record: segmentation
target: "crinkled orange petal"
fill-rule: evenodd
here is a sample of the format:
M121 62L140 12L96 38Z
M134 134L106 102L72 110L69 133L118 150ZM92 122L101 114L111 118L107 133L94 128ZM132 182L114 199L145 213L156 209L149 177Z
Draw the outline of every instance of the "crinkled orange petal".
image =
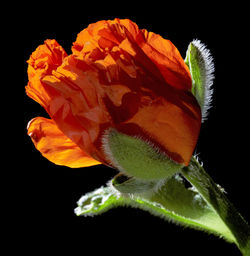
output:
M166 82L170 84L174 87L178 89L191 90L192 83L191 80L191 76L188 68L181 56L178 50L171 42L152 32L148 32L144 29L145 40L146 38L146 43L141 45L142 49L145 53L159 69L163 76Z
M138 28L137 24L128 19L116 19L114 20L100 21L90 25L88 27L78 34L76 41L73 45L72 50L74 54L78 55L82 52L90 52L94 50L97 51L98 46L102 49L110 49L115 46L118 46L129 53L133 55L136 60L143 66L147 68L149 72L155 72L157 68L162 76L168 84L178 89L191 90L191 76L188 68L181 56L177 48L170 41L165 39L159 35L152 32L148 32L147 30ZM156 67L153 67L147 64L150 60ZM143 52L145 56L141 56Z
M86 63L77 59L72 55L65 59L64 63L53 73L53 75L44 77L43 81L47 86L57 92L56 96L51 95L52 100L49 105L48 111L51 117L56 123L60 130L86 152L97 160L103 161L100 146L96 147L95 143L98 143L99 136L103 131L104 126L106 127L108 122L110 124L110 118L103 103L102 98L104 95L104 90L99 81L97 70L94 69Z
M52 71L62 64L63 60L67 55L63 48L54 40L46 40L43 45L41 45L33 52L28 61L28 74L29 82L26 87L26 91L27 95L36 101L46 109L47 109L48 103L50 101L50 97L46 91L43 84L42 85L41 80L44 76L52 74Z
M40 117L38 117L31 120L28 126L28 133L32 140L37 150L40 151L43 156L52 162L58 165L62 165L67 166L72 168L85 167L100 164L99 162L89 156L73 142L60 131L53 120Z

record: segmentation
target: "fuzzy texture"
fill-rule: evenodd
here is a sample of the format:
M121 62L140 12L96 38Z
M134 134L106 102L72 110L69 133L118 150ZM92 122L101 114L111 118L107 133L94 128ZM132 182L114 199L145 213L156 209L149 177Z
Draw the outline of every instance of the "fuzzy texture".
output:
M213 91L212 84L213 86L214 74L214 69L215 71L213 58L209 49L207 49L206 45L200 42L202 41L196 39L192 41L192 43L198 50L200 58L202 62L201 69L202 78L202 82L204 86L204 102L202 108L202 123L206 120L208 115L208 111L211 107Z
M151 193L134 194L126 193L121 193L113 187L112 182L108 182L107 187L102 187L94 191L83 196L78 202L78 206L75 210L75 213L79 216L94 216L99 215L113 208L120 207L130 207L140 209L147 211L151 214L159 217L171 223L204 231L210 234L214 234L231 242L233 242L219 229L217 229L218 225L212 225L213 221L218 221L214 213L211 208L205 208L208 219L200 219L199 214L197 218L189 214L187 215L177 209L176 210L171 207L171 200L169 201L170 205L164 203L166 198L167 202L170 198L160 195L166 190L168 186L159 191L151 191ZM196 210L202 209L202 206L199 206L199 202L204 204L204 202L197 192L187 192L189 195L194 194L193 199L194 199L193 203ZM183 179L177 175L175 179ZM181 181L177 182L182 188ZM171 186L171 182L167 185ZM209 222L209 217L212 220Z
M102 150L106 156L107 162L110 166L115 168L121 172L125 174L126 172L124 168L120 165L113 155L113 154L110 147L109 140L109 134L112 129L107 129L104 133L102 137Z
M114 129L109 129L111 130L105 132L102 138L102 145L104 154L110 165L129 176L135 177L141 180L156 180L164 178L171 176L176 172L180 170L184 166L177 163L172 160L163 152L156 146L149 141L141 139L137 136L129 136L122 133L118 132Z

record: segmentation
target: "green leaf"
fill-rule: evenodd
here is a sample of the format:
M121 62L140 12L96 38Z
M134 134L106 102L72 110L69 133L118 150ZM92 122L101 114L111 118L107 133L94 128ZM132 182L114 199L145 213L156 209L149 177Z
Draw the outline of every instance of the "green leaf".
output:
M95 190L82 196L78 202L78 206L75 210L75 214L79 216L81 215L86 216L92 216L100 214L114 207L119 206L123 204L123 198L119 196L119 193L116 193L114 189L111 189L111 187L102 187L100 188Z
M121 184L115 186L115 188L123 192L126 189L123 187L131 187L132 184L136 185L138 193L133 193L132 200L140 200L140 207L150 212L155 215L159 215L167 220L197 229L216 234L230 242L234 242L235 239L231 232L214 210L203 198L192 185L186 186L186 180L179 174L177 174L172 177L161 182L157 183L149 189L145 190L140 188L145 188L145 181L137 181L136 183L134 178L129 178ZM112 184L115 184L114 180Z
M100 214L114 207L121 206L130 206L148 211L152 214L163 218L166 220L179 224L201 230L221 236L230 242L234 242L234 238L231 233L213 209L199 194L193 187L185 187L184 179L181 175L177 174L171 178L161 181L162 185L156 182L146 186L146 181L140 181L133 178L129 178L123 177L123 181L120 176L118 182L116 177L112 182L113 186L103 187L85 195L79 200L78 205L75 211L77 215L84 215L84 216ZM134 192L132 193L128 193L129 190Z
M129 206L147 211L166 220L171 222L217 235L229 242L236 244L244 256L250 256L250 229L247 223L236 210L226 197L223 189L212 181L212 180L195 158L192 158L188 167L184 167L180 173L176 174L169 178L151 181L142 180L122 174L117 175L108 185L85 195L79 200L78 205L75 211L77 215L87 216L100 214L112 208L120 206Z
M195 97L200 105L202 112L202 120L204 121L207 116L207 112L210 107L211 103L213 90L212 91L211 87L213 83L214 75L213 76L214 68L213 59L209 51L204 44L203 44L198 40L194 40L189 44L188 49L186 55L185 62L188 66L191 74L192 80L192 92Z

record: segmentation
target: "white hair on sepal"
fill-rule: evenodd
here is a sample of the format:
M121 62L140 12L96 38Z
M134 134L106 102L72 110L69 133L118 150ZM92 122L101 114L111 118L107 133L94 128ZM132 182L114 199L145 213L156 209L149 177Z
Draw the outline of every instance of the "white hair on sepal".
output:
M203 163L200 158L199 155L200 153L195 152L193 156L195 160L199 163L201 167L203 167Z
M213 58L209 49L207 49L206 45L202 43L201 42L201 41L197 39L193 39L192 43L199 51L200 56L204 63L202 70L201 69L202 75L202 82L204 85L204 102L202 108L202 121L203 123L206 119L208 114L208 111L211 107L213 91L212 84L213 86L214 74L214 69L215 71Z

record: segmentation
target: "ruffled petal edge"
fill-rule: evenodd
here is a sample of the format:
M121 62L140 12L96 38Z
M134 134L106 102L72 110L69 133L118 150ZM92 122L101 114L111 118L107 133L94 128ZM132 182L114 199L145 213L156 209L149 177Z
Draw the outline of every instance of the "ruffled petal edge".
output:
M37 150L46 158L50 161L58 165L67 166L73 168L85 167L102 164L88 155L73 142L60 131L57 126L53 120L41 117L36 117L30 121L27 128L28 134L31 138Z

